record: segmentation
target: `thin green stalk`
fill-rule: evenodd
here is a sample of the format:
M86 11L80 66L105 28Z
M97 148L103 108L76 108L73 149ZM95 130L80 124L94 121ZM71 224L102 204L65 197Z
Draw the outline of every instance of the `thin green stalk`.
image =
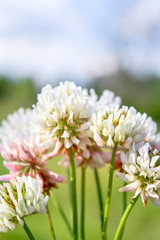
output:
M139 197L139 194L137 197L132 199L130 203L126 209L126 210L123 215L120 222L116 232L114 240L121 240L122 238L124 227L125 224L130 213L133 208Z
M123 192L122 195L122 217L126 209L127 205L127 192ZM125 225L123 227L122 234L122 236L125 228ZM126 182L124 182L123 186L127 185L126 184Z
M113 149L111 162L110 166L109 179L108 184L107 195L105 208L104 217L102 232L102 239L104 240L106 239L106 235L108 223L109 214L110 206L111 199L112 187L113 177L114 165L116 152L117 146L117 145L116 143Z
M49 225L51 238L52 240L56 240L55 234L52 222L51 217L48 206L46 206L47 211L46 212L47 217Z
M82 167L81 176L81 240L85 240L85 170L87 169L83 168Z
M103 205L102 194L100 182L97 168L94 168L94 173L95 179L97 190L99 204L100 216L101 225L101 229L102 231L103 221L103 210L104 212L103 207Z
M73 239L76 240L78 239L78 223L77 206L77 200L76 183L76 174L75 169L74 156L73 151L71 146L70 151L70 175L71 191L72 203L73 219Z
M67 173L68 184L69 198L70 206L72 206L71 193L71 189L70 176L70 169L68 168L66 169Z
M71 236L72 236L72 231L71 226L67 217L65 213L63 208L62 207L60 203L56 198L54 195L53 200L54 198L54 202L60 213L64 221Z
M123 204L122 209L122 216L125 211L127 206L127 192L123 192L122 195L122 200ZM127 185L126 184L126 183L125 181L123 186Z
M30 240L35 240L35 239L30 230L25 221L24 222L24 226L23 227L27 235Z

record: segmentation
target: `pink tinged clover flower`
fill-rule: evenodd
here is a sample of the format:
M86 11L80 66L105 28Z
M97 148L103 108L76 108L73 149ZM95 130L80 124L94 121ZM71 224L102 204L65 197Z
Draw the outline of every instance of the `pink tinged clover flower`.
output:
M87 147L87 149L83 151L81 150L75 154L74 159L76 168L80 167L85 168L89 166L92 168L90 169L99 168L100 168L104 166L105 165L105 161L107 153L101 150L97 145L94 145L90 147ZM60 160L59 164L64 166L65 167L69 167L70 165L69 156L70 155L66 154L65 155L61 161Z
M43 187L43 191L49 193L50 187L57 187L57 182L64 182L64 177L55 173L51 171L46 168L46 160L45 155L47 155L49 150L51 146L48 142L42 144L41 139L39 135L32 134L29 132L24 132L15 134L3 143L0 147L1 154L4 159L4 166L10 170L10 174L0 176L0 181L9 181L12 179L22 175L30 176L37 179L41 182ZM42 159L45 158L45 160Z
M121 154L121 160L123 165L122 167L124 171L124 173L117 172L117 175L123 180L129 184L119 190L120 192L126 191L135 192L134 198L139 194L141 195L142 201L145 207L147 204L147 200L150 199L155 206L160 206L160 197L158 192L160 188L160 155L159 155L157 150L156 149L152 151L151 147L148 142L137 150L136 149L135 144L133 144L129 151L125 153L123 151Z
M57 143L55 147L58 151L64 147L64 148L68 149L73 146L77 147L83 150L85 150L87 146L90 146L91 144L89 137L90 137L89 124L89 120L92 110L92 108L89 103L89 99L86 93L83 92L81 87L77 87L73 82L65 82L60 84L58 87L52 88L51 85L48 85L42 89L42 92L38 96L38 102L34 107L35 127L35 131L39 133L49 134L50 139L56 139Z
M11 182L7 183L3 183L3 185L0 185L0 232L8 232L9 230L13 230L15 229L18 222L23 226L24 226L24 222L23 217L38 213L43 214L46 212L46 205L48 201L48 196L44 197L42 193L42 189L41 185L37 180L30 177L26 177L24 176L22 177L18 177L15 179L11 180Z
M155 123L151 119L146 117L148 116L144 113L143 115L138 112L133 107L129 108L126 106L122 106L122 108L117 107L113 108L109 107L104 108L104 109L92 114L90 130L91 130L93 139L94 139L98 146L114 147L116 143L123 148L129 148L132 142L140 143L151 140L155 134L155 127L154 129Z

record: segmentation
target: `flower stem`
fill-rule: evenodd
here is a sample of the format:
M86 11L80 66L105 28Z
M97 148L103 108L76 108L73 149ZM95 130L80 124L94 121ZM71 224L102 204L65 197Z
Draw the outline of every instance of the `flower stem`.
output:
M81 240L85 240L85 170L87 169L83 168L82 167L81 176Z
M122 207L122 215L125 211L127 206L127 192L123 192L122 195L123 206ZM126 182L124 182L124 187L126 184Z
M25 221L24 222L24 226L23 227L27 235L30 240L35 240L35 239L27 225Z
M65 169L67 170L67 176L68 184L69 198L70 206L72 206L71 193L71 189L70 176L70 169L69 168Z
M56 198L54 195L53 200L54 198L54 202L60 213L64 221L71 236L72 236L72 231L71 226L67 217L65 213L63 208L62 207L60 203Z
M122 195L122 217L126 209L127 205L127 192L123 192ZM122 230L122 236L125 228L125 223ZM126 184L126 182L124 182L123 186L127 185Z
M103 206L102 195L100 182L97 168L94 168L94 173L95 179L97 190L99 204L100 214L101 228L102 231L103 221Z
M106 234L108 222L109 214L110 206L111 198L112 188L113 176L114 166L116 151L117 147L117 143L116 143L113 149L111 162L109 176L108 186L107 193L106 203L105 207L104 218L102 232L102 239L105 240L106 238Z
M133 198L126 209L126 210L123 215L120 222L116 232L114 240L121 240L122 238L123 233L124 229L124 226L129 215L132 209L137 201L139 197L139 195L135 198Z
M77 207L77 201L76 184L76 174L75 170L74 155L72 148L71 146L70 151L70 175L71 191L72 203L73 219L73 239L76 240L78 239L78 224Z
M55 234L52 222L51 217L48 206L46 206L47 211L46 212L47 217L49 225L51 237L52 240L56 240Z

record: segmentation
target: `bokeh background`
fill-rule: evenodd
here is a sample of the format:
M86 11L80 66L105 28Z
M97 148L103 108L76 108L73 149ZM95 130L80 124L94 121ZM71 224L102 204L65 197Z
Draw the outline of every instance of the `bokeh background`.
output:
M123 104L136 107L139 112L145 112L155 120L160 130L160 41L160 1L154 0L97 0L93 1L53 0L18 0L10 1L0 1L0 121L6 118L8 114L16 110L20 107L31 107L36 101L36 96L43 86L49 83L55 86L61 81L73 81L78 85L89 88L94 88L99 96L105 88L113 91L122 98ZM149 203L145 209L140 200L128 220L123 240L141 239L139 240L159 239L160 233L159 223L160 219L160 210ZM100 240L100 234L97 198L92 170L88 169L87 179L86 200L86 239ZM110 239L113 239L114 232L121 216L122 194L117 192L122 183L115 175L114 180L113 202L111 208L109 231ZM41 240L50 239L46 216L30 216L26 220L36 237ZM49 203L52 210L57 239L71 239L52 199ZM71 214L68 190L68 184L60 184L58 190L54 190L53 194L61 203L70 219ZM0 235L1 240L28 239L19 225L15 231ZM106 195L106 189L108 178L108 167L100 170L100 172L104 200ZM67 180L67 174L65 169L57 164L60 159L50 160L49 167L54 171L65 175ZM0 160L0 174L7 172ZM80 191L80 170L78 170L78 191Z

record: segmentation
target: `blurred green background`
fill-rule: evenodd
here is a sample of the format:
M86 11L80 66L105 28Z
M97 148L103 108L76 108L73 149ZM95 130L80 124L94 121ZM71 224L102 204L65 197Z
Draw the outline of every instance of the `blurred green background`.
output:
M160 103L159 98L160 86L160 82L157 77L151 76L144 81L128 73L128 72L121 71L109 78L105 76L94 80L88 88L94 87L99 95L105 89L113 90L117 95L121 96L123 104L136 107L137 110L141 112L145 112L153 118L160 125ZM9 113L12 113L20 107L32 107L32 104L36 103L36 95L40 90L33 82L31 79L21 79L13 81L1 75L0 80L0 121L6 118ZM140 198L129 218L126 227L123 239L126 240L133 240L138 239L142 240L159 239L160 233L159 223L160 221L160 209L154 206L149 201L147 207L144 208ZM98 201L96 193L94 177L92 170L87 169L86 182L86 240L97 240L101 239L100 234L99 214ZM71 219L71 210L68 189L68 183L64 184L59 184L59 190L53 190L53 194L49 202L49 206L51 210L56 236L58 240L69 240L70 238L66 227L53 201L53 196L54 194L63 207L69 219ZM110 216L109 225L109 239L113 239L115 231L120 219L122 210L122 194L117 191L122 186L123 182L114 175L114 184ZM45 215L34 215L25 219L28 225L37 239L42 240L50 239L48 223ZM0 233L0 239L4 240L23 239L28 239L22 227L19 224L14 232L4 233ZM107 166L104 168L99 170L100 180L102 185L103 197L105 200L108 177L108 169ZM49 168L56 172L65 176L67 181L67 171L63 167L58 165L59 158L49 161ZM77 184L78 192L78 207L80 204L80 188L81 172L78 168ZM3 163L1 159L0 166L0 175L8 172L3 166ZM131 196L130 193L128 196L128 202ZM79 209L79 217L80 215L80 207Z

